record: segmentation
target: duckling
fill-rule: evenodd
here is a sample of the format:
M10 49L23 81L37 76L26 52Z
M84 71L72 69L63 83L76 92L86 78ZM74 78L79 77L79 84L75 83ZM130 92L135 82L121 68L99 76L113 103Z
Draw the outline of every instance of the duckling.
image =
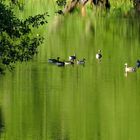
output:
M83 64L81 65L85 64L85 60L87 59L83 58L82 60L77 60L77 64Z
M140 60L137 60L136 65L138 69L140 66Z
M125 63L125 70L126 74L128 72L136 72L136 67L128 67L128 65L129 64Z
M59 61L60 57L57 57L57 59L50 59L52 58L48 59L48 63L50 63L54 64Z
M102 57L101 50L98 50L98 53L96 55L96 59L100 60Z
M69 56L69 61L73 61L76 60L76 54L72 55L74 56Z

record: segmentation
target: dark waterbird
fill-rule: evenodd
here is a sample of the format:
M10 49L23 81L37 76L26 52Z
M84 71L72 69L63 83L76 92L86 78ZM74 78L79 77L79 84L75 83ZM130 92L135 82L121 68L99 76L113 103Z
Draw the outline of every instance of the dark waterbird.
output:
M85 58L81 59L83 60L77 60L77 64L78 64L81 65L79 64L84 65L85 63Z
M74 56L69 56L69 61L73 61L76 60L76 54L72 55Z
M137 68L140 68L140 60L137 60L136 64Z
M65 66L65 62L59 61L55 63L57 66L61 67Z
M58 62L59 62L60 57L57 57L57 59L48 59L48 63L50 63L54 64Z

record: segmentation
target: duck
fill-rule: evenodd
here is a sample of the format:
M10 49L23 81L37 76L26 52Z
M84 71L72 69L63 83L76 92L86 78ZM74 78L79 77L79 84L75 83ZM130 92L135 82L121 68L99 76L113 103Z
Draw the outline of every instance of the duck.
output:
M85 60L87 59L83 58L82 60L77 60L77 64L85 64Z
M74 63L74 61L64 61L65 65L73 65Z
M102 57L101 50L98 50L98 53L96 53L96 59L100 60Z
M140 60L137 60L136 65L137 69L138 68L140 67Z
M48 59L48 63L50 63L54 64L59 61L60 57L57 57L57 59L52 58Z
M65 63L63 61L59 61L55 63L57 66L61 67L65 66Z
M136 67L128 67L128 65L129 64L125 63L125 70L126 74L128 72L136 72Z
M74 56L69 56L69 61L73 61L76 60L76 54L72 55Z

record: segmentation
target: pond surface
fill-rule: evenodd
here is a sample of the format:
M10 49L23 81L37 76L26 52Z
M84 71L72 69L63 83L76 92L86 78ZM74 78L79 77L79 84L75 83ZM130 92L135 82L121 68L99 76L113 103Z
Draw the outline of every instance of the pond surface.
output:
M101 18L97 19L91 18L84 18L82 19L76 15L63 18L55 17L52 23L42 29L41 34L45 36L45 42L39 49L38 55L30 62L16 65L15 71L6 73L6 75L0 77L0 140L136 140L140 139L140 101L140 70L138 69L136 73L128 73L127 78L124 74L124 65L126 62L131 66L136 66L136 59L140 59L140 25L138 20L130 19L119 19ZM86 58L86 64L82 66L76 64L73 66L58 67L47 63L48 58L55 58L59 56L61 60L67 60L69 55L73 55L76 52L77 58ZM100 63L95 59L95 55L99 49L101 48L103 57Z

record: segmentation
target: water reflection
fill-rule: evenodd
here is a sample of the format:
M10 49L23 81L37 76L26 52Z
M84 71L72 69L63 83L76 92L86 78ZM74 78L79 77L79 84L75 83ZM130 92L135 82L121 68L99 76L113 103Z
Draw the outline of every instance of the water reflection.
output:
M64 140L92 140L96 139L103 140L126 140L130 139L137 140L140 138L139 132L140 126L140 115L139 90L140 80L139 71L136 73L131 73L128 78L124 78L124 63L134 64L140 55L139 41L140 35L138 29L140 23L127 19L108 20L110 19L100 19L95 22L95 26L94 34L89 33L85 33L86 20L80 20L80 18L66 17L68 19L63 22L63 28L60 27L56 34L54 30L52 34L48 34L43 29L42 33L45 34L47 39L44 45L40 49L38 56L34 61L27 63L17 65L15 72L6 74L5 77L0 79L0 90L3 98L2 107L4 114L0 116L4 116L4 123L1 117L2 125L5 124L5 140ZM74 53L75 51L77 58L86 58L86 62L85 66L74 65L73 67L58 67L48 64L48 58L54 58L58 56L67 60L69 55ZM98 49L101 49L103 57L101 63L97 61L95 57Z
M4 120L2 110L1 106L0 108L0 138L1 136L1 135L4 131L5 125L4 124Z

